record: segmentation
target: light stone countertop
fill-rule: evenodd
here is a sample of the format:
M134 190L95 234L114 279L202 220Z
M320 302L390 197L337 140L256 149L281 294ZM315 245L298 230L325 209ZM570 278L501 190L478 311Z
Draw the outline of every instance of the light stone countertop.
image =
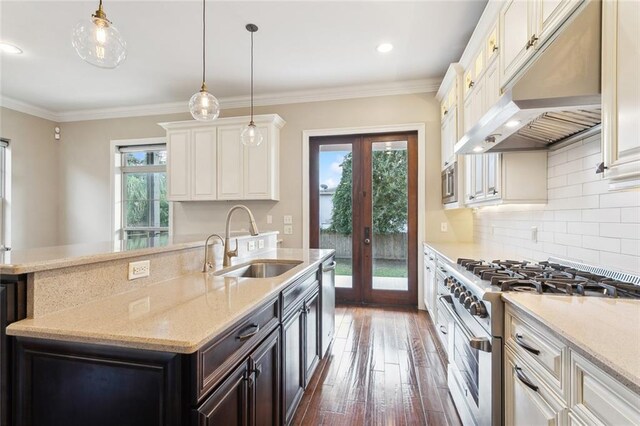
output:
M504 301L549 329L563 340L574 350L601 367L607 372L639 394L640 392L640 300L588 297L541 295L526 293L504 293L502 297Z
M103 242L57 246L0 252L0 274L23 274L80 265L166 252L197 247L202 247L208 235L187 235L171 237L167 239L157 237L132 240L119 240L112 242ZM232 237L240 239L250 236L245 233L232 233ZM276 235L277 231L260 233L260 235Z
M275 249L237 260L236 265L253 259L300 260L301 264L278 277L262 279L222 277L214 276L213 271L208 273L196 272L128 292L116 295L34 319L27 319L11 324L7 329L7 335L32 337L181 353L193 353L262 303L273 297L311 268L316 268L335 251L329 250Z
M503 249L482 244L470 243L452 243L430 242L423 242L423 246L432 248L436 253L445 258L451 263L455 264L458 258L466 258L480 260L490 261L499 259L504 260L514 257L513 253Z

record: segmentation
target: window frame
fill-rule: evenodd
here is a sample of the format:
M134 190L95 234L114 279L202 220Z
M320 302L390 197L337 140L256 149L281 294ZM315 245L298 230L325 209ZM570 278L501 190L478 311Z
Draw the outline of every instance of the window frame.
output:
M168 227L130 227L125 230L124 211L124 174L135 172L143 173L156 172L167 172L167 165L124 166L122 163L123 155L120 148L133 147L137 147L157 145L167 145L166 138L145 138L141 139L112 140L110 144L111 150L111 188L112 200L111 204L112 210L112 241L126 240L126 230L131 231L168 231L169 237L173 236L173 203L168 200L169 210L169 220Z

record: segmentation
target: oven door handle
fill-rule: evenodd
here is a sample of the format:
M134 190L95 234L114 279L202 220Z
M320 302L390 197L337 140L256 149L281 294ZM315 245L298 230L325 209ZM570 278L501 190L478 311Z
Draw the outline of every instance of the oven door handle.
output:
M448 301L442 296L438 297L443 303L444 307L459 327L464 336L464 338L468 341L471 348L485 352L491 352L492 350L491 343L489 339L485 337L477 337L473 335L466 325L459 316Z

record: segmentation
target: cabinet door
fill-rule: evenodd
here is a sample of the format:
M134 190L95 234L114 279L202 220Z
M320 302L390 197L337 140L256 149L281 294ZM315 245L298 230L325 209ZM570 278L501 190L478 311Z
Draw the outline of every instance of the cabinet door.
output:
M499 60L494 60L488 67L484 78L485 82L485 86L484 90L485 96L483 109L485 113L494 106L500 97L500 86L498 68Z
M200 426L229 425L248 425L248 396L249 380L253 380L253 375L249 374L247 363L244 363L234 371L212 394L202 405L193 411L193 424Z
M219 127L217 136L218 142L217 175L218 199L223 200L239 200L243 199L243 190L244 186L243 181L244 172L243 161L244 157L243 146L240 139L241 130L239 126L230 126L228 127Z
M304 360L303 356L304 342L304 330L303 307L300 305L295 308L291 315L283 324L283 376L284 380L283 387L285 423L289 423L295 412L304 391Z
M472 127L481 119L485 112L485 80L484 75L476 84L470 97L472 100L471 112L472 116L472 121L471 125Z
M470 197L472 201L479 201L483 199L485 194L484 190L485 168L484 155L473 155L473 175L471 193Z
M606 1L602 3L603 11L602 87L603 103L602 113L603 117L602 129L604 165L609 168L604 172L606 176L613 180L610 189L624 189L640 186L640 133L637 126L640 121L640 81L638 77L638 57L640 53L640 1Z
M457 142L456 133L456 128L457 122L456 118L457 114L455 108L454 110L449 111L445 120L442 124L441 135L441 147L442 169L444 169L454 161L454 153L455 143Z
M498 27L497 22L496 24L489 33L486 40L485 48L486 50L487 64L491 63L497 56L499 50L498 39L499 34L498 33Z
M473 102L473 98L470 96L465 99L464 103L463 112L463 118L464 122L463 123L464 133L467 133L470 129L475 123L474 119Z
M500 14L499 33L500 31L500 63L501 68L500 75L501 86L503 87L521 66L525 63L533 49L527 46L532 35L531 26L531 17L535 9L535 1L510 0L505 4Z
M473 191L475 175L474 170L475 165L474 156L467 156L464 162L465 168L465 172L464 199L466 203L473 202L473 196L472 191Z
M305 387L308 385L320 359L320 304L319 293L315 293L305 301L305 361Z
M562 415L561 411L545 398L546 394L544 390L528 368L514 358L510 352L506 352L505 373L505 424L509 426L527 425L532 426L543 425L552 426L560 424Z
M254 377L253 387L250 391L250 417L252 425L263 426L279 426L281 417L280 394L280 352L281 348L280 333L280 329L276 329L250 356L250 367Z
M273 153L271 147L272 143L268 127L263 125L257 126L263 137L263 141L259 146L253 147L244 147L244 199L272 199L271 191L272 185L272 159Z
M184 201L190 199L190 131L186 130L183 131L172 131L167 133L167 199L171 201Z
M496 153L490 153L488 154L484 154L485 159L486 171L486 179L485 198L500 198L500 154Z
M547 40L584 0L537 0L537 9L535 17L535 21L534 32L538 38L538 43L540 44Z
M216 184L217 149L216 138L216 128L209 128L207 129L193 129L191 135L192 142L191 149L191 162L192 166L191 183L191 200L216 200L216 195L217 191Z

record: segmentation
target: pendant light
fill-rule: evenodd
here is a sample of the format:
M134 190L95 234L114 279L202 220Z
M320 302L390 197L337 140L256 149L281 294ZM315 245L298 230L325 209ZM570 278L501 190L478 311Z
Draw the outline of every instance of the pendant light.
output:
M101 68L117 68L125 59L127 54L126 47L126 43L117 29L107 18L106 14L103 9L102 0L100 0L98 10L92 15L90 19L81 21L74 27L72 35L72 44L80 58L88 63Z
M205 0L203 0L202 6L202 83L200 91L194 94L189 101L189 110L194 119L201 121L210 121L214 120L219 116L220 110L219 103L216 97L209 93L205 84L206 44L206 9Z
M251 74L250 95L251 101L250 114L251 116L249 124L245 126L241 134L241 140L244 145L251 147L260 145L263 140L263 136L255 124L253 120L253 54L253 34L258 31L258 27L254 24L247 24L246 29L250 32L251 38Z

